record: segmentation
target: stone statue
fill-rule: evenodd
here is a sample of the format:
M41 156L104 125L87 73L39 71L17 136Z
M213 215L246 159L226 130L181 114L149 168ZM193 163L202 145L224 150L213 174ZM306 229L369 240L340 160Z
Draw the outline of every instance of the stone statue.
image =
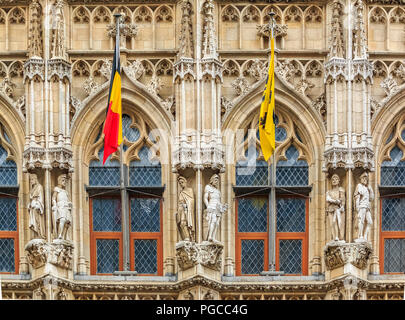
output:
M326 213L329 218L330 228L331 228L332 240L338 241L340 240L344 240L345 220L345 192L344 188L340 187L340 180L339 175L335 174L331 176L332 190L327 191L326 196L327 208Z
M60 239L66 240L66 235L69 227L70 227L72 220L71 212L72 204L69 200L68 194L66 190L66 182L67 178L66 174L61 174L58 178L58 185L54 189L52 197L52 203L53 225L53 231L57 238Z
M45 234L45 225L44 202L44 192L43 188L41 184L39 184L38 179L36 174L30 174L29 178L30 182L30 202L28 207L29 213L29 227L34 233L33 239L45 239L46 235Z
M52 33L51 54L51 58L66 58L64 40L64 18L63 14L64 2L63 0L55 0L53 12L52 23Z
M204 194L204 202L206 206L205 215L206 213L206 219L208 223L208 230L206 238L207 241L217 241L216 236L217 231L222 215L228 210L228 204L221 204L221 194L219 190L219 176L215 173L210 179L210 183L205 187Z
M193 189L187 186L187 180L184 176L179 176L178 180L181 190L179 194L178 203L178 211L176 214L176 221L181 237L182 241L195 241L194 220L194 196Z
M360 177L360 183L356 187L354 195L355 204L355 210L357 211L358 227L358 241L367 241L368 235L372 224L371 209L371 202L374 198L374 194L372 188L368 184L368 173L364 172Z

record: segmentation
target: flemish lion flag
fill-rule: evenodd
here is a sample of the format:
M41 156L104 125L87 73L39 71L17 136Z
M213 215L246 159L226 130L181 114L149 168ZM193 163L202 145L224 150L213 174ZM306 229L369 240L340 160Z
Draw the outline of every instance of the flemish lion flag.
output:
M259 128L259 132L262 152L265 160L267 161L275 150L275 109L274 86L275 79L274 76L274 39L275 38L271 37L271 56L265 90L263 94L260 112Z
M117 41L115 48L112 70L110 84L109 95L106 120L104 127L104 146L103 165L109 156L116 151L123 140L122 133L122 112L121 89L120 64L119 42Z

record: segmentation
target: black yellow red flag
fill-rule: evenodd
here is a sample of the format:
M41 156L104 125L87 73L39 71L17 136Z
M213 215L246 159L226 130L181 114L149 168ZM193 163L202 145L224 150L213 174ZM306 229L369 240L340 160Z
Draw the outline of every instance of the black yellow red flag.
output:
M107 112L104 128L104 146L103 165L109 156L116 151L123 140L122 129L122 111L121 88L120 63L119 41L116 42L110 84Z

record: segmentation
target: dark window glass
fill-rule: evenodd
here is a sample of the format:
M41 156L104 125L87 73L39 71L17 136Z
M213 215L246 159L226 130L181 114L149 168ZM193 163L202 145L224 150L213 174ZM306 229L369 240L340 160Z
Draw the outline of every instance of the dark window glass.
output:
M299 153L297 149L292 145L286 150L285 156L288 160L285 161L283 160L278 161L276 171L276 184L279 186L303 186L308 185L308 164L303 160L298 160Z
M238 202L238 232L267 232L267 210L268 212L267 204L267 200L263 198L240 198Z
M96 239L97 251L97 273L111 274L114 272L119 270L119 240L111 239Z
M150 152L148 148L144 146L139 152L140 161L132 161L129 168L129 180L131 186L161 186L161 167L159 162L150 159Z
M302 240L279 240L279 258L280 270L282 270L287 274L298 274L302 273Z
M135 269L138 273L143 274L157 274L157 240L153 239L147 239L143 240L134 239L135 261Z
M241 240L241 260L242 258L241 267L241 274L258 274L264 270L264 240Z
M405 239L385 239L384 244L384 273L405 273Z
M277 202L277 232L305 232L306 201L305 199L297 198L280 198L276 200Z
M154 198L131 198L131 226L132 232L160 232L160 199Z
M17 199L15 198L0 198L0 231L17 231Z
M15 271L15 248L14 239L10 238L0 238L0 272L14 273Z
M92 203L93 227L93 231L121 231L121 203L120 199L112 198L99 198L97 199L93 199Z

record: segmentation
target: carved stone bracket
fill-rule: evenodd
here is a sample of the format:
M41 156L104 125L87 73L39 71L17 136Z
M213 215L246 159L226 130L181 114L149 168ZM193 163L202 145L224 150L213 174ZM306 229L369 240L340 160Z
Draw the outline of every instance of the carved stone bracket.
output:
M65 269L72 269L73 243L67 240L55 240L51 243L47 243L44 239L33 239L24 247L27 252L27 257L30 264L36 269L41 267L48 263L58 266Z
M173 79L179 78L183 80L187 75L191 76L195 81L196 77L196 74L194 70L195 63L194 59L190 58L181 57L174 65L174 75Z
M27 60L24 65L24 74L23 78L25 83L27 78L30 80L37 76L44 80L44 69L45 71L44 64L44 59L32 58L28 60Z
M201 140L200 149L197 143L195 135L185 135L185 134L177 138L173 153L173 171L176 172L179 170L187 168L199 169L208 168L219 169L222 173L225 168L224 158L225 156L222 143L219 142L215 137L211 137L212 139L205 137Z
M325 263L327 270L332 270L345 265L349 263L362 270L366 269L368 260L373 251L370 243L366 242L358 243L347 243L331 242L326 245L324 249Z
M270 37L270 34L271 30L269 24L265 24L261 25L257 25L257 34L261 37ZM280 25L276 24L275 28L274 33L275 38L281 36L279 37L283 37L287 36L288 25Z
M176 256L178 264L181 270L185 270L197 265L200 264L208 268L218 271L220 271L221 266L222 262L222 257L223 245L219 243L205 242L199 244L192 242L182 241L176 244Z
M23 157L23 172L26 172L35 168L54 168L67 169L71 172L73 172L73 153L70 149L63 147L54 147L47 149L40 147L30 146L24 150ZM48 158L46 155L48 152Z
M373 74L373 70L374 68L372 63L370 63L368 59L354 59L352 63L352 77L354 78L359 77L359 76L365 80L369 79L372 84Z
M46 264L48 252L48 245L45 240L41 239L32 239L25 247L26 252L27 250L27 258L29 262L34 268L38 268Z
M343 76L347 81L348 79L348 68L346 59L342 58L338 58L334 57L327 62L324 67L325 71L324 76L325 83L330 77L334 80L335 80L339 77L337 76Z
M59 81L61 81L65 78L67 78L71 84L72 80L71 67L70 63L63 59L52 59L48 61L48 80L52 79L55 75Z
M354 148L350 149L346 148L331 147L326 149L324 153L324 161L323 170L327 171L330 166L335 169L339 167L346 168L362 167L371 171L374 171L374 153L371 148L365 147Z

